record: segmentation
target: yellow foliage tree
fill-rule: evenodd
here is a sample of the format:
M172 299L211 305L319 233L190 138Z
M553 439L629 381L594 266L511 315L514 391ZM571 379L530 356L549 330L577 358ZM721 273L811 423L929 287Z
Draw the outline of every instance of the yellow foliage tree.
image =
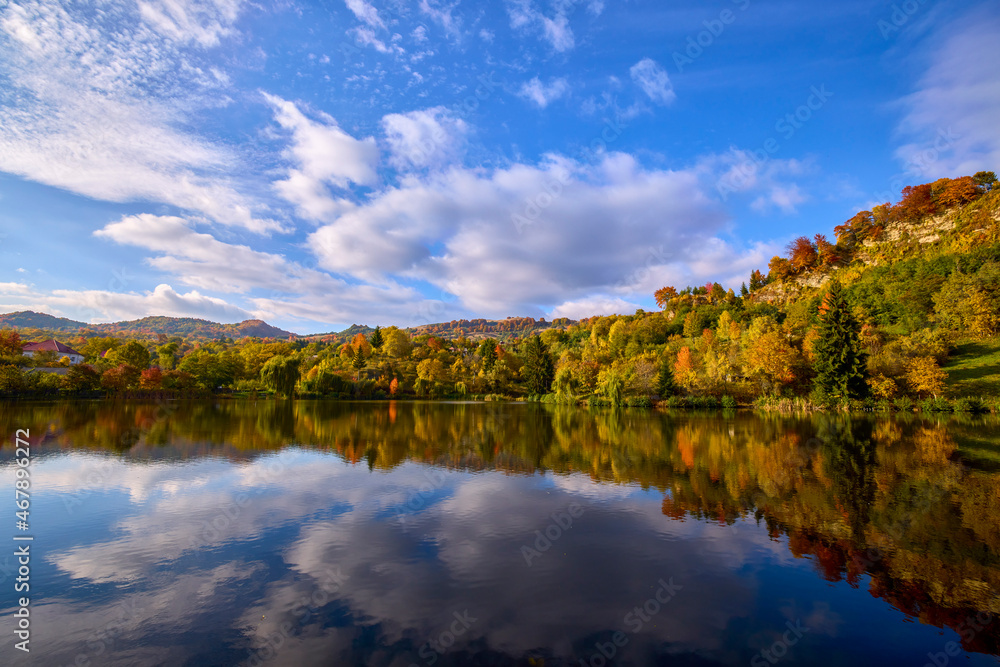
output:
M931 395L936 396L944 390L947 373L941 368L933 357L928 356L914 357L907 363L905 378L912 391L921 395Z

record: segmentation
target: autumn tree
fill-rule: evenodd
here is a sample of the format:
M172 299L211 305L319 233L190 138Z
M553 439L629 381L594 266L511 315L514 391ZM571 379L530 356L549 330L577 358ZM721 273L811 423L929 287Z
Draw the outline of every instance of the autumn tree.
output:
M789 256L789 262L792 268L795 273L801 273L809 270L815 267L817 263L818 257L817 249L813 242L805 236L800 236L788 244L787 249Z
M22 352L23 344L20 336L17 331L9 330L0 330L0 358L6 358L19 363Z
M769 282L775 281L780 282L784 281L793 274L793 268L789 260L779 256L775 256L770 261L768 267L769 271L768 278Z
M767 277L759 270L752 270L749 286L749 292L752 293L764 287L767 283Z
M672 286L667 286L654 291L654 298L658 306L662 309L666 308L672 299L678 296L677 290Z
M979 195L980 191L972 176L965 176L957 179L951 179L939 196L939 200L943 206L948 207L963 205L976 199Z
M158 390L162 388L163 373L159 367L152 367L142 371L139 380L139 387L145 390Z
M101 386L106 389L112 392L121 392L137 386L141 372L138 368L126 364L122 364L104 372L101 378Z
M383 334L385 339L383 346L387 354L398 360L405 359L409 357L413 349L413 345L408 334L404 331L394 326L385 329Z
M693 389L697 382L697 376L694 359L690 347L684 346L679 351L673 366L673 375L677 383L686 389Z
M353 338L351 342L351 346L356 354L359 351L363 353L365 357L371 356L372 346L367 339L364 334L359 332Z
M932 356L923 356L910 359L907 364L905 378L911 390L915 393L921 395L931 395L936 396L944 391L947 374Z
M555 374L554 364L547 348L538 335L528 338L523 350L524 364L520 371L520 373L530 394L545 394L549 393Z
M828 241L825 235L821 234L816 234L814 238L814 243L817 255L817 262L820 267L828 267L837 262L839 258L836 251L836 246Z
M862 349L859 332L861 328L847 305L840 282L833 282L823 301L824 311L820 319L819 336L813 348L814 362L813 367L816 373L815 387L826 396L836 399L852 399L865 397L868 392L866 364L866 355Z

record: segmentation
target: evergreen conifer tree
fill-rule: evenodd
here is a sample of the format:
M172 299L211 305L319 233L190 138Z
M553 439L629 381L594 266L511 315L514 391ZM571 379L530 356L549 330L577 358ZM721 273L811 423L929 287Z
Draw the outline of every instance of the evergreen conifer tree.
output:
M384 338L381 332L380 326L376 326L374 331L369 342L375 351L380 349L384 343Z
M863 398L869 394L866 380L866 353L862 350L859 333L860 325L851 313L843 294L843 290L839 282L834 282L824 299L821 309L820 335L814 349L815 387L827 397L840 400Z
M657 390L658 394L661 398L665 398L674 395L677 389L672 368L670 363L664 361L659 372L657 382Z
M492 371L497 360L496 343L493 339L486 338L480 345L477 351L482 360L483 366L483 370L488 373Z
M521 370L521 374L530 394L544 394L549 393L555 374L554 364L546 346L542 341L540 337L536 335L529 338L524 347L524 355L525 363Z

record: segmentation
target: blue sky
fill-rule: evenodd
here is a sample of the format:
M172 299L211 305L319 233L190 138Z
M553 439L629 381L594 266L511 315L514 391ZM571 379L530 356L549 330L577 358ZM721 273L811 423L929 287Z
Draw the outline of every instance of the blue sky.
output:
M106 0L98 3L10 2L0 10L0 312L30 309L97 323L165 314L231 322L257 317L299 333L335 330L352 323L412 325L464 317L575 317L652 308L655 288L717 281L736 288L795 236L825 233L860 209L898 197L901 186L1000 168L1000 76L995 68L1000 9L996 2L864 1L812 4L758 0L720 0L698 3L597 0L452 0L335 0L249 4L240 0Z

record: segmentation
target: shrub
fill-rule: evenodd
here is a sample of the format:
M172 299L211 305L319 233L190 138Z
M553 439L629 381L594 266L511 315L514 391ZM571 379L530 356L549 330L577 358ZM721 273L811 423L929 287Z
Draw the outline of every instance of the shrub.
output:
M943 397L938 397L934 398L926 398L919 403L921 412L950 412L952 409L948 400Z
M734 409L737 407L737 403L736 399L728 395L724 395L721 400L721 404L724 409Z
M673 408L684 408L689 406L689 403L687 397L674 395L669 397L666 402L668 407Z
M914 408L914 402L908 395L894 399L893 404L897 411L902 412L913 412Z
M976 413L989 411L986 403L983 399L976 397L964 397L956 400L953 405L953 411L956 413Z

